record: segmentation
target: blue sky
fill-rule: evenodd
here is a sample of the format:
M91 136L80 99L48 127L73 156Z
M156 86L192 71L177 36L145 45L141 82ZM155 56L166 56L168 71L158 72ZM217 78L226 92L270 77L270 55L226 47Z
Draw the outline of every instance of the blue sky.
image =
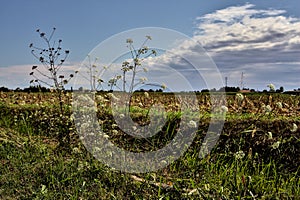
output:
M119 0L93 1L31 1L12 0L1 2L0 11L0 23L1 27L0 38L0 86L6 86L12 88L28 86L30 78L28 74L32 65L37 63L31 54L28 45L32 42L37 44L40 39L35 30L39 27L42 31L50 32L52 27L57 27L56 37L62 38L64 47L70 49L69 65L81 62L91 50L101 42L115 34L135 28L146 27L161 27L176 30L199 41L208 52L219 68L223 77L228 76L230 86L238 86L241 72L245 72L245 86L256 89L266 89L266 84L273 83L278 88L282 85L287 89L300 88L300 79L298 75L300 71L300 64L299 35L300 3L294 0L243 1L235 0L221 0L203 1L195 0L179 1L163 0L141 1L133 0L123 1Z

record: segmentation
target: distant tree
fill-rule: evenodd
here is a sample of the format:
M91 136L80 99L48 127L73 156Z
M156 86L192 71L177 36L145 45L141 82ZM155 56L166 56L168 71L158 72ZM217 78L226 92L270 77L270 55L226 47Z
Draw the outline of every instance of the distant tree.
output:
M19 92L23 91L20 89L22 88L17 87L14 91Z
M6 92L10 91L8 88L4 87L0 87L0 92Z
M284 92L284 87L282 85L279 89L280 92Z
M214 88L209 91L211 92L216 92L216 88Z
M32 92L44 92L42 93L46 92L50 92L50 89L45 87L43 87L39 85L35 86L31 86L27 88L25 88L24 87L23 92L29 92L27 93Z
M238 87L227 87L229 86L220 88L219 92L220 91L224 91L225 90L227 92L236 92L240 91L240 88Z
M83 91L84 90L82 86L78 88L79 91Z
M209 89L203 89L202 88L201 93L204 93L209 92Z

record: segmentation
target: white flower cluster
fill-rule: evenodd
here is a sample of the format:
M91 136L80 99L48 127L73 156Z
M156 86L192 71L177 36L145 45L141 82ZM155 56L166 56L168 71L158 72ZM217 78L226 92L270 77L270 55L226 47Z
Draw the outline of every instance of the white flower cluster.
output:
M239 160L243 158L244 158L245 154L244 152L240 150L241 151L239 151L234 154L235 158Z
M244 99L244 98L243 94L239 93L237 93L236 96L236 98L239 103L243 101Z
M228 107L224 105L222 105L221 108L221 112L224 113L228 112Z
M270 91L275 91L275 86L271 83L266 86L269 87Z

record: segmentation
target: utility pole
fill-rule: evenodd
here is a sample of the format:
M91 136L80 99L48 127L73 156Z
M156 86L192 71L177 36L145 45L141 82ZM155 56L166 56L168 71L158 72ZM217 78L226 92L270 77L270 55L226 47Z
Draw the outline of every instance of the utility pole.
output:
M240 85L240 89L243 90L244 86L244 73L242 72L241 76Z

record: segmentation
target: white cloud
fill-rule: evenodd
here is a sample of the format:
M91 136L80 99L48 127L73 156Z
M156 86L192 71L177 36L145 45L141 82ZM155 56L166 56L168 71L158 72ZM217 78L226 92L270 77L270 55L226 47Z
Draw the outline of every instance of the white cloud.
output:
M246 86L263 89L266 81L276 83L276 85L287 85L290 89L299 87L300 80L298 76L300 67L300 19L287 16L286 11L282 10L273 10L275 9L263 10L255 9L254 4L247 4L243 6L232 6L197 18L197 29L193 38L200 42L213 58L219 68L223 73L223 75L235 80L233 85L238 86L241 72L245 72L247 80Z
M293 49L294 46L299 44L300 25L300 21L299 19L283 16L284 10L256 10L252 4L245 4L247 5L236 7L231 7L216 11L216 12L197 18L198 22L197 27L198 29L195 33L195 38L203 44L205 48L211 51L238 51L252 49L269 49L276 48L279 46L283 47L282 50L288 50Z

